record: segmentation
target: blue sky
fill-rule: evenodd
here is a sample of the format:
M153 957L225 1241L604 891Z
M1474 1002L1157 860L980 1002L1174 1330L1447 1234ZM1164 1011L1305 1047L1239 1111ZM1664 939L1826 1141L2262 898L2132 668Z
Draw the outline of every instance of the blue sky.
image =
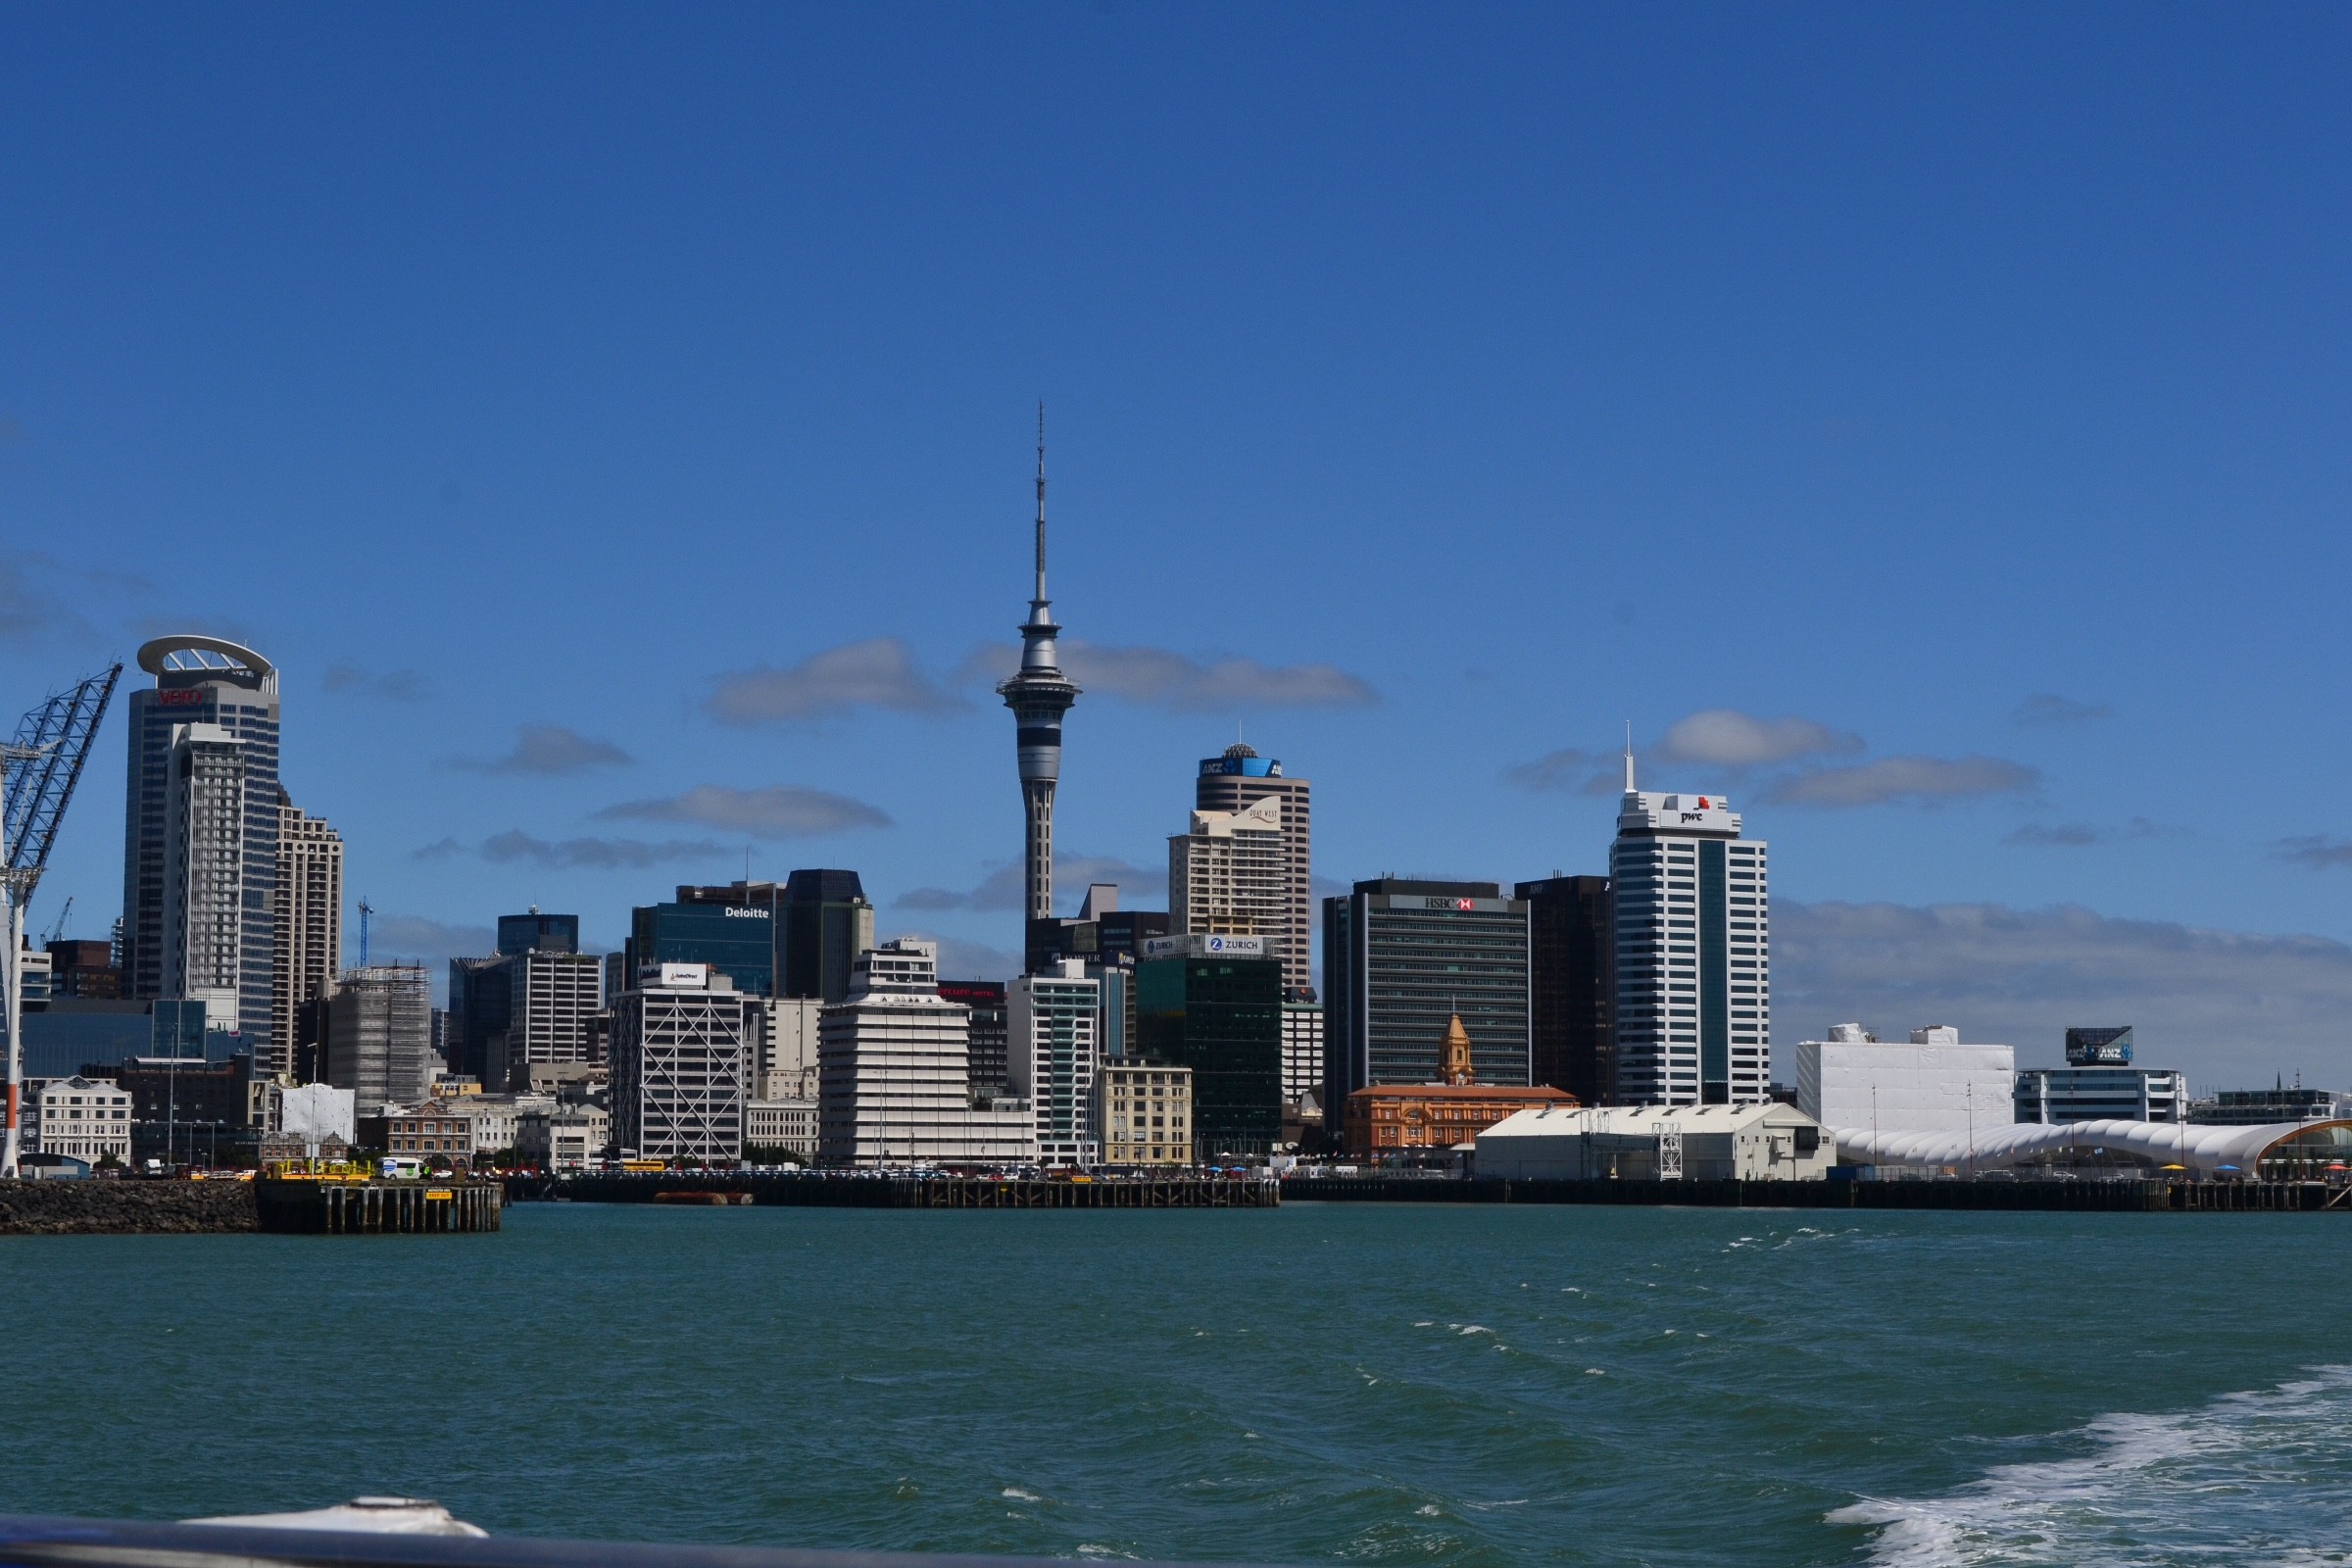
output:
M2342 826L2352 250L2352 22L2340 7L986 7L10 8L0 20L0 664L19 706L165 628L245 636L284 666L288 787L338 826L392 951L439 958L524 904L576 910L601 942L673 883L837 863L861 870L890 929L938 934L967 968L1018 946L988 883L1019 851L1009 722L985 684L1023 612L1034 402L1051 406L1054 601L1081 649L1060 812L1067 893L1107 865L1150 905L1194 764L1237 732L1316 781L1317 872L1337 882L1393 869L1505 879L1601 867L1614 803L1585 788L1631 719L1647 782L1728 792L1775 851L1777 1036L1945 1020L2047 1061L2068 1022L2135 1021L2146 1054L2215 1083L2281 1071L2352 1084L2352 841ZM34 914L99 936L119 905L122 736L109 730Z

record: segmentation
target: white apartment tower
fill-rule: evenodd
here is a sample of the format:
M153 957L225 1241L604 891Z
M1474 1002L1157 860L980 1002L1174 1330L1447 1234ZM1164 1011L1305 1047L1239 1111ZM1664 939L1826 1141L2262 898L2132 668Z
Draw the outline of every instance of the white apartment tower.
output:
M507 1029L491 1034L484 1044L483 1076L488 1087L513 1094L526 1087L531 1065L584 1063L592 1059L592 1025L604 1005L604 959L598 956L538 949L503 957L492 969L486 983L508 985Z
M1100 982L1086 976L1082 960L1058 960L1049 972L1020 978L1008 988L1008 1084L1013 1094L1031 1102L1038 1158L1046 1163L1083 1166L1101 1163L1101 1145L1097 1136L1096 1090L1102 1064L1099 1039Z
M331 996L340 968L344 844L325 820L306 815L279 789L271 1034L265 1052L257 1054L256 1073L281 1081L292 1081L306 1005L322 1003Z
M1170 934L1263 936L1273 956L1285 956L1291 934L1288 868L1281 797L1270 796L1233 811L1194 809L1188 833L1169 838Z
M1630 753L1610 868L1615 911L1617 1102L1628 1104L1759 1103L1770 1099L1769 919L1766 844L1741 839L1741 818L1720 795L1639 793Z
M163 864L161 996L204 1003L207 1030L238 1030L241 987L247 966L247 945L254 933L246 918L246 751L236 736L219 725L197 723L172 726L170 742Z
M936 944L899 938L856 956L847 1000L823 1006L818 1022L818 1152L824 1164L867 1167L1023 1162L1036 1157L1027 1105L975 1106L968 1074L969 1007L939 995Z
M1278 843L1283 890L1281 914L1270 923L1260 914L1260 931L1272 944L1269 951L1283 961L1285 991L1294 995L1313 986L1311 948L1313 909L1311 863L1311 785L1307 779L1287 775L1279 759L1262 758L1250 746L1238 742L1216 758L1201 760L1197 776L1195 808L1200 812L1235 813L1269 798L1280 801ZM1219 934L1206 927L1188 927L1178 921L1171 926L1173 934ZM1173 905L1177 880L1172 878L1170 896Z

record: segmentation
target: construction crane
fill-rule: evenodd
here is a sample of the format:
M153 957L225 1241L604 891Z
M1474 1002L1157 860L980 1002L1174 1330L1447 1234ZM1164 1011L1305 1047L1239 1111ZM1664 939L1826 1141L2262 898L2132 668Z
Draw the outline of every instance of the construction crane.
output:
M63 906L59 916L44 939L44 947L57 942L62 939L74 900L70 894Z
M0 1022L7 1036L7 1073L4 1139L0 1139L0 1180L19 1176L23 1069L22 1027L22 968L24 911L39 881L102 718L123 668L119 663L53 696L24 715L12 742L0 748L0 766L6 769L5 795L0 798L0 906L4 906L5 956L0 957Z
M369 920L375 909L364 895L358 902L357 910L361 918L361 968L368 967L368 950Z

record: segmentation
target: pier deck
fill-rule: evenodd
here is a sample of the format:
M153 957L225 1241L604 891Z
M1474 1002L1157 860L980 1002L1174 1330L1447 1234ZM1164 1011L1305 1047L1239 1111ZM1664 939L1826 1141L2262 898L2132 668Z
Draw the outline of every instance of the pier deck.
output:
M746 1194L754 1205L909 1208L1257 1208L1276 1206L1282 1197L1274 1181L1191 1178L1080 1182L943 1176L753 1175L721 1171L696 1174L639 1175L582 1175L508 1179L509 1200L635 1203L678 1202L682 1194Z

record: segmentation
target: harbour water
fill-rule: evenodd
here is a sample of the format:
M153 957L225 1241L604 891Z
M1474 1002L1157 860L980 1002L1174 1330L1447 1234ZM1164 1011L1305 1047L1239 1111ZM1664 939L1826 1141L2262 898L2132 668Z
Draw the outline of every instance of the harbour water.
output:
M1538 1563L2243 1564L2340 1561L2352 1535L2352 1219L2338 1215L1892 1213L1290 1204L1266 1211L909 1211L521 1204L499 1235L456 1238L75 1237L0 1240L0 1314L12 1341L0 1509L160 1518L321 1505L368 1492L426 1495L499 1534L1282 1562Z

